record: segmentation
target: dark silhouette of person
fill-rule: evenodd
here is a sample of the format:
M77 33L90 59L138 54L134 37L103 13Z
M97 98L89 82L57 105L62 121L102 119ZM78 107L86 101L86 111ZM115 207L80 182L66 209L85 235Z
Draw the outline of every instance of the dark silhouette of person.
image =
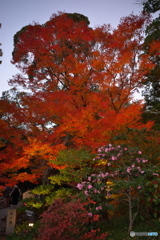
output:
M17 185L15 185L12 191L10 197L11 195L11 204L13 205L17 205L20 197L21 195L20 189L19 189Z
M10 196L12 189L12 187L8 187L10 186L6 187L5 191L4 189L4 194L3 195L5 199L4 204L5 204L5 208L9 207L10 205L11 197Z

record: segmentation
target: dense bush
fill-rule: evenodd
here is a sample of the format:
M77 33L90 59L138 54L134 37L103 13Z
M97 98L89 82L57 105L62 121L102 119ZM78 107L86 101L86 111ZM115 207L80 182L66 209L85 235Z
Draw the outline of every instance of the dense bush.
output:
M67 202L61 199L56 199L58 200L55 200L53 205L48 208L42 215L41 225L39 231L38 240L73 240L77 239L81 240L90 239L94 240L105 239L105 237L109 234L105 233L100 233L100 229L98 229L96 223L99 219L98 215L93 218L90 216L85 208L85 204L78 200L73 199Z

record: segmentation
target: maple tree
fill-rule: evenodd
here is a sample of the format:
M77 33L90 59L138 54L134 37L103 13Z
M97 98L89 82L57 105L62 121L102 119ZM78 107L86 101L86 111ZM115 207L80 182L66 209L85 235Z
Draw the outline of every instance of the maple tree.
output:
M22 180L22 182L29 179L31 183L36 178L34 174L30 174L26 169L27 165L24 163L18 161L19 158L23 157L23 152L25 147L28 143L28 134L25 130L25 129L19 126L18 128L17 123L17 113L19 118L19 109L13 101L12 103L10 98L6 99L3 93L3 96L0 101L0 162L1 166L0 183L0 189L2 190L4 189L6 185L12 186L18 182L18 180ZM18 175L18 179L17 181L17 177Z
M72 199L65 201L61 199L56 200L42 215L41 224L39 231L38 239L60 239L95 239L93 240L104 239L109 234L107 233L99 233L100 229L97 229L96 223L98 219L98 218L91 219L85 207L88 203L84 203L79 200L74 199Z
M15 108L11 114L15 129L23 132L16 148L20 149L20 155L17 156L17 149L13 150L16 157L12 159L11 167L15 166L20 172L14 177L15 181L22 181L36 179L40 178L48 168L60 168L56 164L56 157L59 152L64 149L71 148L79 149L85 147L92 151L99 147L113 140L113 135L127 127L139 128L146 127L151 127L152 123L140 124L140 114L142 110L142 104L139 102L134 102L132 98L134 92L141 86L146 74L154 67L147 54L142 53L144 33L145 27L149 20L148 16L143 14L138 16L132 15L122 18L116 29L112 29L110 25L104 25L93 29L88 26L89 22L83 15L77 14L58 13L53 15L49 21L42 25L36 23L23 27L14 37L13 62L22 73L17 75L9 82L14 86L21 86L28 92L19 94L17 99L12 101ZM4 149L1 150L4 155L3 161L6 162ZM25 133L26 138L21 137Z
M7 184L10 183L11 177L10 179L11 173L12 173L16 171L15 165L17 157L19 156L20 152L20 148L19 148L22 143L21 138L22 134L20 129L15 128L14 123L11 119L12 112L16 110L14 105L10 103L6 100L2 99L0 101L0 155L1 172L0 176L1 188L3 188L3 183ZM12 184L16 183L12 178Z

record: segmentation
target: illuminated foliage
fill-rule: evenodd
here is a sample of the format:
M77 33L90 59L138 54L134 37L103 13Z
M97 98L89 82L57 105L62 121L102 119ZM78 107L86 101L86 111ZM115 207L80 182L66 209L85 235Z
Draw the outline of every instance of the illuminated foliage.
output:
M49 240L53 239L57 240L62 239L66 240L83 239L90 239L97 240L101 239L103 240L109 234L107 233L99 233L99 229L94 228L94 225L97 220L95 219L97 218L91 219L91 218L85 208L85 204L78 200L75 201L74 199L68 202L66 200L66 202L61 199L55 201L53 205L48 208L42 215L41 226L39 230L39 234L38 239L44 239Z
M42 25L36 23L26 26L16 33L14 38L13 63L22 73L15 75L10 82L13 86L20 86L27 90L27 93L22 92L20 93L12 91L11 96L7 95L3 96L4 101L7 97L12 107L11 111L7 108L2 114L3 131L1 135L5 142L4 133L8 126L15 129L14 136L14 140L10 138L9 145L5 145L5 149L1 151L4 164L2 170L13 170L12 178L14 181L39 180L51 170L64 168L63 165L57 166L57 155L61 150L73 148L77 150L85 148L92 152L100 146L113 141L113 138L117 131L121 131L128 127L141 129L143 127L150 128L152 123L140 124L140 115L143 107L142 103L133 101L132 97L137 88L141 86L146 74L154 67L147 54L142 54L144 31L145 27L149 20L148 16L144 15L136 16L132 15L122 18L117 28L113 30L110 25L104 25L93 29L88 26L89 22L85 16L78 14L74 14L58 13L53 15L49 21ZM10 166L7 161L9 152L12 157ZM15 139L20 131L19 142ZM9 150L12 141L12 146L12 155Z

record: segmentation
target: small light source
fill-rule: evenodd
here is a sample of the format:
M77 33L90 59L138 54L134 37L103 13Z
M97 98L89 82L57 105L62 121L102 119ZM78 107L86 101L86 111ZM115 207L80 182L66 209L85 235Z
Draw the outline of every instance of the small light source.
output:
M29 223L28 226L33 227L34 225L34 223Z

